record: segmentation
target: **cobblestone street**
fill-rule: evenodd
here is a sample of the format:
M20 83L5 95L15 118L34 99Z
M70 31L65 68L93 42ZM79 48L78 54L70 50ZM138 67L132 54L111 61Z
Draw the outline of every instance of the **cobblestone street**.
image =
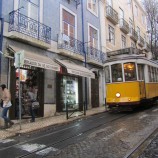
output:
M143 112L140 113L133 117L129 117L129 118L125 120L122 118L119 122L115 122L111 123L108 127L100 129L92 133L83 141L79 142L76 144L72 144L61 150L58 150L51 155L47 156L49 157L60 158L84 158L82 157L91 158L121 158L125 157L127 153L146 137L153 131L158 127L158 121L157 123L158 115L158 111L154 109L151 113ZM155 157L156 158L158 152L157 148L157 144L158 140L157 138L151 145L147 151L153 150L151 151L153 152L154 150L154 156L150 153L151 154L145 152L145 154L140 158L144 158L146 155L146 158L151 158Z

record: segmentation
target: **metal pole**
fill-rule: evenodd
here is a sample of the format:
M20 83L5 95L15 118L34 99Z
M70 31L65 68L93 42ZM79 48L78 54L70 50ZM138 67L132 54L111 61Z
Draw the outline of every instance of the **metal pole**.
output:
M83 0L81 0L81 6L82 20L82 35L83 49L85 61L84 62L86 68L87 66L87 58L85 49L85 45L84 32L84 17L83 8L84 10L83 5ZM85 76L85 104L87 110L87 79Z
M21 129L21 93L20 89L21 91L20 80L20 53L18 53L18 60L19 58L18 62L18 66L19 80L19 119L20 131Z
M0 24L1 25L0 28L0 51L2 51L3 37L3 27L4 19L2 18L0 18L1 23ZM2 60L2 54L0 52L0 83L1 81L1 74L2 62L1 64Z

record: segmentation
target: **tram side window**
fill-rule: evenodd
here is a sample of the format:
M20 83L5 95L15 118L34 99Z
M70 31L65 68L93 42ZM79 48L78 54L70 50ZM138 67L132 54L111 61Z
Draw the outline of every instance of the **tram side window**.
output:
M156 82L158 82L158 69L156 67Z
M122 65L120 64L115 64L111 66L112 76L112 82L122 82L123 81L122 76Z
M124 69L125 81L133 81L137 79L136 76L136 70L135 63L129 62L131 63L124 63Z
M110 83L110 75L109 66L106 66L105 69L105 81L106 83Z
M152 74L151 67L149 65L148 68L149 78L149 82L152 82Z
M139 80L144 80L144 66L140 64L138 64L138 74Z

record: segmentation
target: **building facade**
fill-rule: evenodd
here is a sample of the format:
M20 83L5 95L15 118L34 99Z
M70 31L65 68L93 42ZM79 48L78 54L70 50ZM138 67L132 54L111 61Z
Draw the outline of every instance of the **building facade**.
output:
M110 51L122 49L126 48L131 47L137 48L143 51L149 51L149 41L147 31L147 27L146 14L143 8L138 0L130 0L126 1L122 0L117 1L111 0L106 0L106 17L105 21L106 21L107 42L107 49L108 53Z
M19 114L18 92L20 87L22 106L22 113L23 117L27 117L29 115L27 102L27 93L29 86L33 86L36 90L40 104L40 108L36 114L40 117L51 116L55 114L55 112L61 112L66 110L66 105L70 110L77 109L82 109L83 104L85 101L87 109L100 106L105 104L104 88L105 82L104 83L103 62L106 58L105 50L106 44L101 36L102 32L106 32L101 28L102 16L104 16L104 1L82 0L60 0L56 1L50 0L12 0L8 1L2 0L1 16L4 20L2 50L3 54L1 57L1 83L5 83L11 91L13 105L10 112L12 118L18 118ZM20 66L20 73L18 72Z

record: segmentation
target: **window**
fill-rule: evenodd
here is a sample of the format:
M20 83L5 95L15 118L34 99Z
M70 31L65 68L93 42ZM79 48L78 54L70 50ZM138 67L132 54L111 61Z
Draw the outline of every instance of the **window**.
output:
M96 48L97 50L98 46L98 31L91 26L89 26L89 36L90 46Z
M106 83L110 83L110 73L109 66L106 66L105 69L105 81Z
M144 66L140 64L138 64L138 80L144 80Z
M135 16L139 17L138 16L138 8L135 4L135 13L134 11Z
M129 25L130 33L132 33L133 23L133 21L130 17L129 20Z
M132 5L131 2L132 4L131 0L127 0L127 2L129 9L130 9Z
M108 30L109 28L109 42L112 42L110 43L115 44L115 35L114 28L109 25Z
M135 43L131 42L131 47L136 48Z
M122 35L121 38L122 48L126 48L126 37Z
M124 65L124 71L125 81L132 81L136 80L136 70L135 63L124 63L123 67Z
M115 65L111 65L112 77L112 82L122 82L123 81L122 76L122 64L113 64Z
M140 36L140 28L138 26L137 29L138 39Z
M98 0L87 0L88 6L88 10L90 10L93 14L97 15L98 13L97 6L98 8Z
M19 10L20 13L25 15L26 16L31 18L37 21L40 20L37 18L39 18L38 14L39 16L39 1L37 0L28 0L30 1L26 0L19 0L19 8L24 7L24 8Z
M149 82L152 82L152 75L151 66L148 66L149 79Z
M146 16L144 15L142 15L142 24L145 24L146 26Z
M63 25L63 30L62 30L64 34L71 37L75 37L75 16L70 13L64 9L63 10L62 14L63 18L61 19L63 19L62 23L63 23L62 27Z
M145 33L144 36L144 42L147 42L147 39Z
M107 5L112 7L112 0L107 0Z
M119 16L120 19L124 19L124 11L120 8L118 9L120 10L119 13L120 13Z

